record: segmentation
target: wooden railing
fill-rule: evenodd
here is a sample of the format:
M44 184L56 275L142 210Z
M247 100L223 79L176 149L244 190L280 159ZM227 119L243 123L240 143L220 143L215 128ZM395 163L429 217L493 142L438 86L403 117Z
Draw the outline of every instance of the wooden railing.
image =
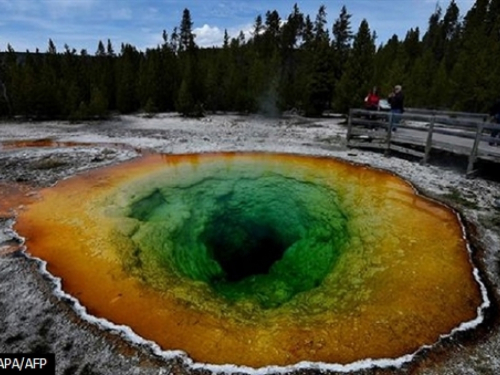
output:
M474 113L426 110L422 109L409 109L402 114L394 115L390 112L372 111L361 109L351 109L348 118L347 143L348 147L374 148L384 150L388 156L391 150L408 154L421 158L422 163L428 163L432 150L436 149L467 156L468 162L466 173L469 175L474 173L474 166L478 158L486 159L500 164L500 147L490 147L489 143L500 142L500 138L491 137L491 130L500 130L500 125L489 121L489 115L482 113ZM394 124L395 115L401 120L399 124ZM395 125L396 131L392 130L391 124Z

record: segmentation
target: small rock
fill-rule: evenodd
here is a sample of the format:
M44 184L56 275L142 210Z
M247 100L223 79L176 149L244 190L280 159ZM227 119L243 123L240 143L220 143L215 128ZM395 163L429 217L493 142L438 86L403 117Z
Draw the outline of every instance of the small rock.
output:
M497 209L500 209L500 199L496 199L493 203L493 207Z
M104 161L105 157L102 155L97 155L91 159L91 162L100 162Z

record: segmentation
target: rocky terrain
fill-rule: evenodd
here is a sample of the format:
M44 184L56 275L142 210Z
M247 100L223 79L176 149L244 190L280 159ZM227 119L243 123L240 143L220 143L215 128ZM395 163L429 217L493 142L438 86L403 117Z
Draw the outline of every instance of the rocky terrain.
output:
M460 333L417 355L416 360L399 368L371 368L351 372L361 374L491 374L500 372L500 333L497 307L500 288L499 254L500 244L500 211L495 205L500 196L500 183L480 176L467 180L460 164L452 162L422 165L416 160L407 160L364 151L347 149L345 145L345 129L340 118L331 117L313 120L294 116L272 119L231 115L214 115L199 119L184 119L174 115L164 114L149 118L138 116L125 116L101 123L79 124L49 122L43 123L26 123L22 122L0 123L0 353L56 352L57 374L105 375L118 374L177 374L210 373L210 369L199 364L193 365L188 358L159 353L157 348L126 341L119 332L93 323L91 319L82 319L72 299L57 296L53 293L56 286L53 280L43 272L44 265L28 257L23 250L22 241L13 230L16 214L26 203L37 198L37 191L84 171L138 157L145 153L193 153L217 151L258 151L294 153L335 157L391 171L407 179L420 191L457 209L464 218L474 252L474 260L489 291L492 306L486 312L484 323L471 332ZM280 371L294 373L335 373L316 366L312 369L288 368ZM274 373L272 368L252 370L226 367L228 372Z

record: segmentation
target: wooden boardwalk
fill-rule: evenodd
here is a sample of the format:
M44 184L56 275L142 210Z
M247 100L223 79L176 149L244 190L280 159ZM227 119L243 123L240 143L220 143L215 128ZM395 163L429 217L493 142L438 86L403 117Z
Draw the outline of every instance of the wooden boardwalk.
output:
M445 151L452 154L467 156L468 160L466 174L470 175L474 174L476 162L480 160L486 160L500 165L500 138L493 138L489 135L493 129L500 129L500 125L489 122L488 115L462 112L436 111L417 109L407 109L404 114L400 115L400 123L396 125L396 131L392 131L389 125L392 119L392 114L388 112L351 109L348 120L347 141L348 147L352 147L383 150L389 156L394 151L419 157L424 164L430 162L432 150ZM489 142L498 142L499 146L490 146Z

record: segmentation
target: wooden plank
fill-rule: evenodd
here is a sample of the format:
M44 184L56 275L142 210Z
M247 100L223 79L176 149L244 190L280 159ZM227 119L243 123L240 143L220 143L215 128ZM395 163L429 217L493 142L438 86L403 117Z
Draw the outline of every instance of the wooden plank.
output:
M438 115L442 115L452 117L461 117L472 118L483 119L488 117L488 113L480 113L462 112L442 110L425 109L419 108L406 108L406 112L426 114L440 116Z
M352 122L352 126L365 127L383 127L385 126L385 122L373 120L357 118L354 118L350 121Z
M484 124L484 120L480 119L474 120L476 119L469 119L471 120L465 119L447 117L437 116L435 118L435 122L441 126L457 128L476 129L480 124Z
M435 133L439 134L456 136L457 137L471 139L475 139L476 135L476 132L453 131L442 129L436 127L434 131Z
M391 144L390 149L394 151L397 151L403 153L408 154L421 158L422 158L426 155L422 152L409 148L401 146L395 145L396 144Z
M402 115L402 119L407 121L412 120L410 121L415 121L428 123L432 117L431 115L416 114L412 113L404 112Z
M403 122L397 125L397 127L398 131L400 129L408 129L420 132L427 132L429 128L425 127L412 125L405 122Z
M495 163L500 163L500 157L488 154L484 154L478 153L477 158L479 160L484 160Z
M366 148L381 149L385 149L385 144L381 143L369 142L351 142L348 146L348 147L353 148Z
M487 135L483 135L480 140L488 143L492 142L493 143L499 143L500 145L500 138L490 136L492 135L491 134Z
M485 122L483 128L483 129L490 130L500 130L500 124L496 123L489 122Z
M391 113L390 111L373 111L361 109L351 109L353 117L357 119L361 116L373 116L377 118L389 120ZM405 113L400 114L401 118L407 120L407 119L417 121L421 121L426 122L429 120L429 116L427 115L416 114L404 112Z
M462 155L468 156L470 154L471 148L470 146L459 145L446 142L438 141L435 138L433 141L433 148L437 150L445 151L449 152L453 154Z
M474 113L464 112L444 111L430 110L410 108L406 108L403 114L409 117L407 118L414 117L421 119L429 118L433 116L439 117L444 121L448 120L450 121L457 120L464 123L471 122L484 122L488 118L488 114L484 113ZM352 109L352 114L365 115L371 114L386 115L390 113L389 111L372 111L364 109Z

